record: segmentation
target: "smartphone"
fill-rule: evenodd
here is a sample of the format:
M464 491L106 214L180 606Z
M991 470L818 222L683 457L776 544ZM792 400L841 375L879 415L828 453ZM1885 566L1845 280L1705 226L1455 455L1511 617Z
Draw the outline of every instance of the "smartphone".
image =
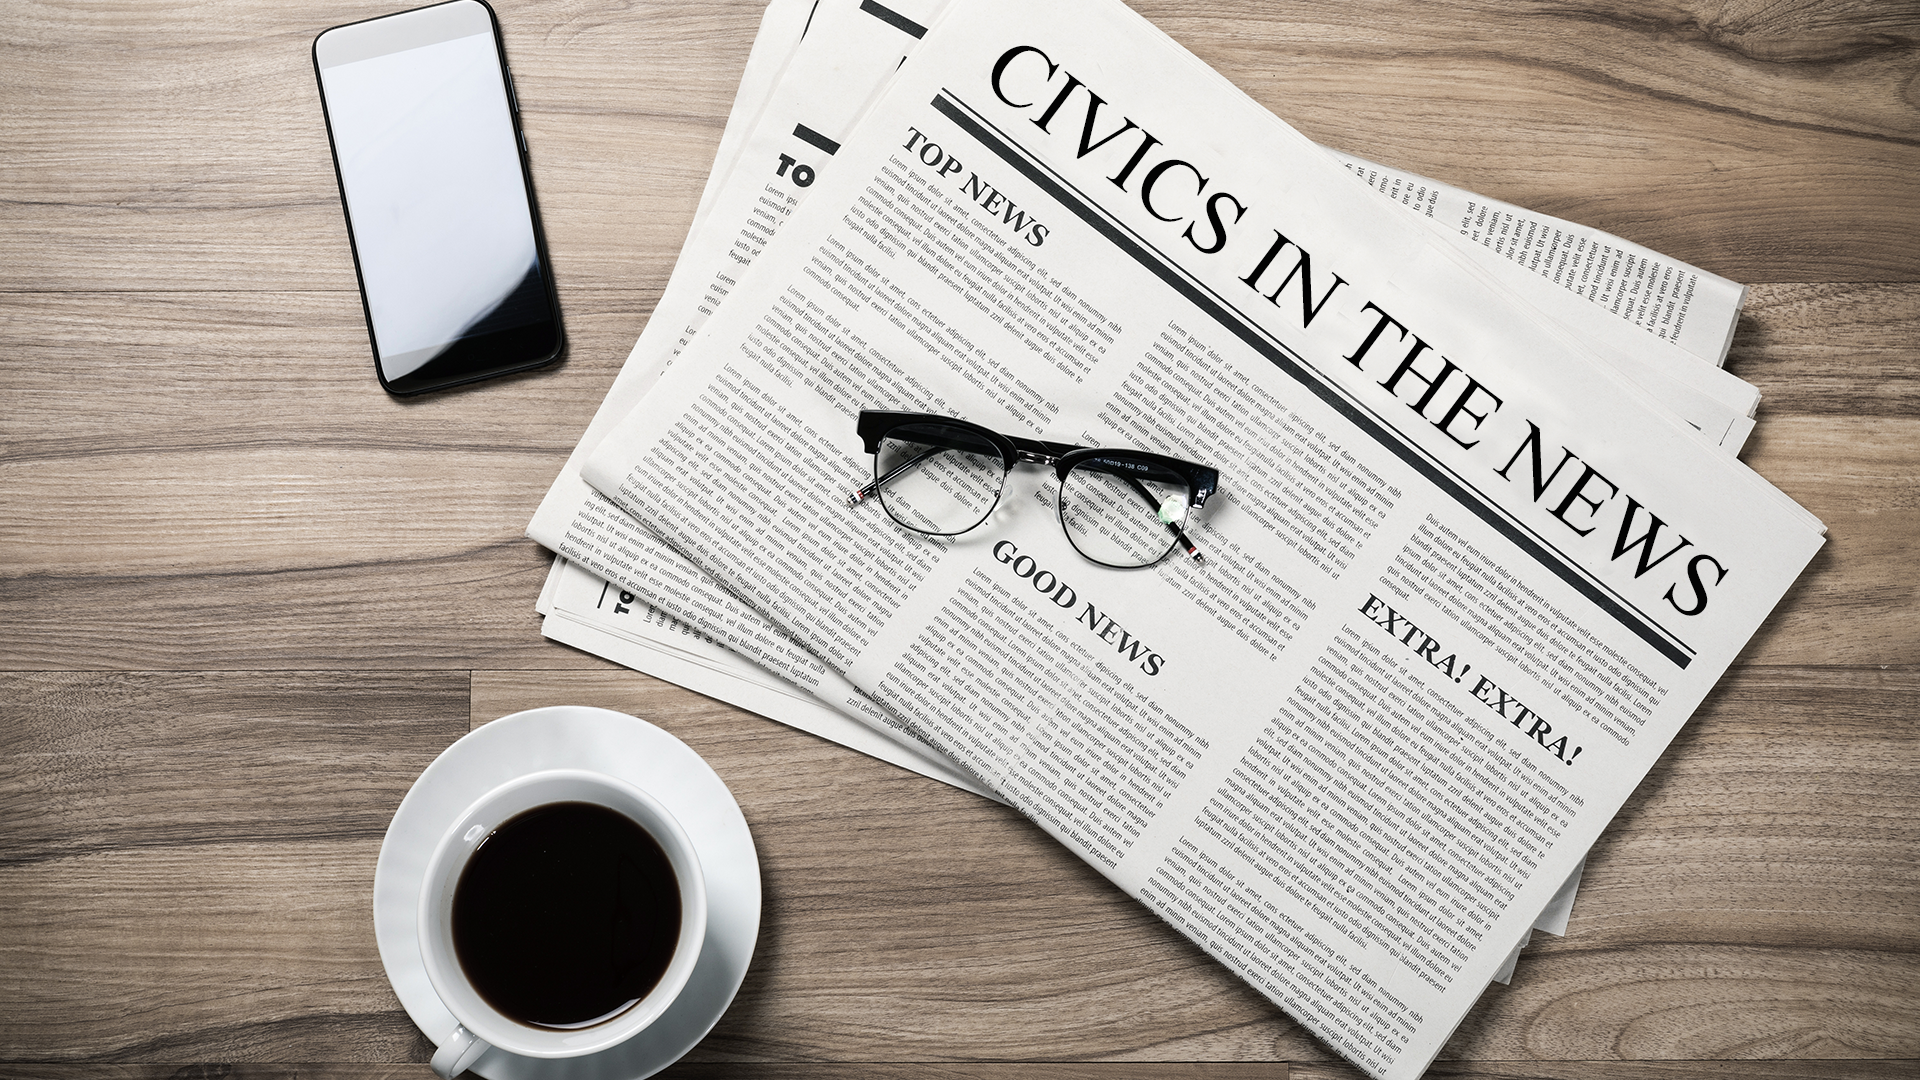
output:
M533 189L516 100L495 14L483 0L454 1L327 29L314 40L313 57L378 377L391 395L416 394L548 364L565 349L560 312Z

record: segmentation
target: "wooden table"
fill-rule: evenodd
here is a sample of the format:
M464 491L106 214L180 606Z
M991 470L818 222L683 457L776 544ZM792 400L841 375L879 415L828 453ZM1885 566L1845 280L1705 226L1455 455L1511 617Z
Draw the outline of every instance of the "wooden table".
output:
M374 946L370 889L383 829L415 775L469 727L532 705L591 703L650 717L706 755L738 796L759 844L767 896L759 953L734 1008L673 1077L1331 1077L1356 1075L1271 1006L1010 811L542 639L532 606L549 558L520 534L667 281L760 13L754 1L500 0L573 348L554 370L414 401L388 399L374 380L307 49L319 29L378 13L381 4L228 0L168 4L11 0L0 15L0 941L0 1073L10 1077L425 1075L430 1049L390 992ZM1754 286L1728 366L1767 395L1746 461L1830 524L1832 541L1595 848L1567 938L1539 940L1443 1051L1433 1076L1893 1078L1920 1069L1920 927L1915 848L1920 669L1920 363L1920 11L1908 0L1777 3L1471 0L1154 3L1144 13L1316 140L1614 232Z

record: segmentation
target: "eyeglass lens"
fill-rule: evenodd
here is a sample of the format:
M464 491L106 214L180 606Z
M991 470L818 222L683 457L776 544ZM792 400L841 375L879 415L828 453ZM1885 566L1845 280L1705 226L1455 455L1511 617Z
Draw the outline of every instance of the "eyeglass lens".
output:
M890 516L908 529L936 535L954 535L971 529L985 520L997 503L1008 466L997 447L968 428L932 423L913 423L892 428L879 442L875 455L875 481L881 502Z
M1081 461L1068 471L1061 485L1060 520L1070 541L1081 554L1096 562L1117 567L1137 567L1155 564L1172 550L1187 519L1190 488L1184 475L1156 464L1129 459L1097 457Z

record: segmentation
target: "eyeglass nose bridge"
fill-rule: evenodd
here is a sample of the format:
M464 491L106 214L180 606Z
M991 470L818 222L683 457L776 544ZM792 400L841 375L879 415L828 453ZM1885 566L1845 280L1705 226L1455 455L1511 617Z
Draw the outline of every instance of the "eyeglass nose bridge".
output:
M1028 463L1051 467L1056 465L1061 460L1061 455L1021 449L1016 449L1015 456L1015 463Z

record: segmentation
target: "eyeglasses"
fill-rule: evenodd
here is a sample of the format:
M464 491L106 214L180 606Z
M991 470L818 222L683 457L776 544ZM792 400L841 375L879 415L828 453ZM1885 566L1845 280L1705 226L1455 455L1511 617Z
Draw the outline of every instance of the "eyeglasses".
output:
M1218 485L1216 469L1145 451L1080 447L1000 434L970 422L932 414L862 410L856 429L874 459L874 479L848 497L854 506L877 494L892 519L909 530L940 537L962 534L984 522L998 503L1006 476L1018 462L1052 466L1059 482L1058 516L1067 537L1081 556L1116 569L1152 566L1180 545L1197 562L1202 555L1183 530L1191 510L1202 506Z

